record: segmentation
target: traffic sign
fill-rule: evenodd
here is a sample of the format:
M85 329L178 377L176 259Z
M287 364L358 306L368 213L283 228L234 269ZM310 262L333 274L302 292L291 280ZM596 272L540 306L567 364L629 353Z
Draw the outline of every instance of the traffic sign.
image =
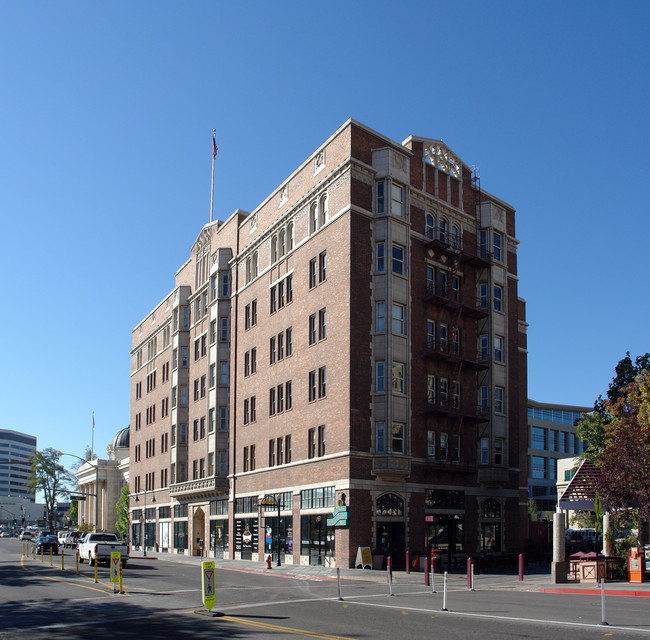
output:
M215 565L214 561L204 561L202 564L202 593L203 601L208 611L211 611L216 601L215 584Z
M111 564L110 583L120 583L119 572L121 561L121 552L112 551L111 554Z

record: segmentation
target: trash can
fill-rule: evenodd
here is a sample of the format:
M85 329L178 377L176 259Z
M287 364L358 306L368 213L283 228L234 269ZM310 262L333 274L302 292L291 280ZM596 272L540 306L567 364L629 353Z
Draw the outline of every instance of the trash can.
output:
M431 555L432 569L434 573L442 573L442 551L438 549L431 549Z

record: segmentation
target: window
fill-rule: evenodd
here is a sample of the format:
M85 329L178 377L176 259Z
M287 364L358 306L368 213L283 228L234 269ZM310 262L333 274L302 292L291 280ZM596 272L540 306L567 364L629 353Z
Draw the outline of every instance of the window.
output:
M246 472L249 470L249 448L250 447L246 446L243 449L243 471Z
M252 348L250 354L250 370L251 374L255 374L256 372L256 348Z
M504 387L495 387L494 406L495 412L501 414L505 413L504 406Z
M199 439L199 420L197 419L193 421L193 440L196 441Z
M273 236L271 243L271 263L277 262L278 258L278 240L277 236Z
M324 456L326 451L325 442L325 438L326 426L322 425L318 427L318 456Z
M502 238L501 234L495 232L493 235L493 256L496 261L501 261L502 257L501 249L502 247Z
M531 456L531 472L532 478L538 479L542 479L546 478L546 470L547 460L545 457L535 456Z
M489 300L488 291L489 291L487 283L479 283L479 302L480 308L485 310L489 309Z
M404 188L401 186L392 183L391 188L391 206L392 214L396 216L403 217L404 215Z
M229 366L228 362L220 362L220 384L223 386L227 386L229 383Z
M385 181L381 181L377 183L377 208L376 208L378 215L385 212Z
M427 402L431 404L435 404L436 400L436 376L428 373L427 378Z
M311 459L316 457L317 444L316 443L316 429L311 427L308 431L308 458Z
M286 252L286 233L284 229L280 231L279 238L279 252L280 258L284 256Z
M292 354L292 329L291 327L287 329L286 328L285 335L286 353L287 357L291 356Z
M249 329L251 325L251 309L250 304L249 304L245 306L244 320L245 330Z
M228 429L228 413L226 407L219 407L219 429L223 431Z
M251 302L251 326L255 326L257 323L257 301L256 299Z
M325 250L319 254L319 283L326 281L327 277L327 256Z
M425 217L425 233L426 237L430 240L434 238L435 223L435 219L432 213L427 213Z
M479 390L479 407L482 412L489 411L490 406L489 401L489 386L481 386Z
M385 302L376 302L376 332L385 332Z
M209 368L209 384L210 388L212 388L216 386L216 366L215 364L211 364Z
M480 362L486 362L489 358L489 337L486 333L479 336L479 358Z
M316 314L309 315L309 345L316 343Z
M460 230L458 226L454 224L451 228L451 241L450 243L452 247L459 249L461 248L461 241Z
M376 453L386 453L385 436L385 424L382 420L382 422L376 422L376 432L375 443Z
M448 242L448 223L446 219L440 217L439 226L439 240L446 243Z
M319 340L324 340L326 337L326 309L324 308L319 311L319 327L318 336Z
M309 371L308 378L308 400L311 402L316 399L316 371Z
M444 406L448 406L449 398L448 400L449 392L449 383L447 378L440 378L440 405L444 407Z
M317 258L312 258L309 263L309 289L314 288L317 284Z
M276 449L275 447L276 443L275 439L271 439L270 441L269 439L269 466L271 467L275 466L276 462Z
M188 367L189 361L189 348L185 346L186 347L181 347L181 367L186 368Z
M539 427L532 427L532 448L545 450L547 448L546 435L546 429Z
M250 374L250 352L246 351L244 355L244 377L248 377Z
M400 275L404 275L404 247L393 243L392 248L392 273Z
M439 449L440 459L446 460L448 456L448 433L440 433Z
M271 314L276 312L277 310L277 290L276 286L272 286L270 290L270 312Z
M435 349L436 345L436 325L434 320L428 319L427 322L427 347L430 349Z
M253 396L250 399L250 421L255 423L256 419L256 398L257 397Z
M204 398L206 394L206 375L202 375L200 379L200 398Z
M452 383L452 407L456 409L461 409L461 385L460 381L454 380Z
M494 285L493 294L494 297L493 302L495 311L503 311L503 288L498 285Z
M181 385L180 388L180 406L185 407L188 405L188 386L186 385Z
M287 381L285 384L285 405L288 412L292 407L292 381Z
M270 338L270 349L269 347L270 358L269 360L270 364L274 364L276 361L276 354L277 356L276 347L276 336L274 336Z
M503 456L504 448L504 442L503 438L495 438L494 445L494 465L502 465L504 460Z
M487 465L490 461L490 443L488 437L483 437L480 441L480 464Z
M219 337L220 341L228 341L229 337L229 317L221 317L220 320L220 335Z
M276 411L276 391L275 387L274 387L269 390L269 415L271 416L275 415Z
M452 435L453 449L453 460L460 463L461 457L461 436L456 434Z
M291 439L291 435L286 435L285 438L285 458L286 464L289 464L292 460Z
M435 459L436 455L436 439L437 435L435 431L428 430L427 435L427 457L430 459Z
M402 423L392 422L391 444L391 448L393 453L405 453L405 425Z
M200 339L196 339L194 343L194 357L195 361L199 359L200 357Z
M310 208L309 223L310 235L314 233L318 227L318 217L317 204L313 203Z
M318 398L322 398L326 397L326 367L321 367L318 371Z
M277 335L277 359L278 361L284 359L284 333L282 332Z
M448 352L448 328L446 324L440 322L439 327L439 350L444 352Z
M385 273L385 242L378 242L376 246L376 271L379 273Z
M385 361L377 361L376 364L376 392L381 393L385 392Z
M405 306L397 303L392 303L392 331L399 334L403 335L406 333L405 328Z
M392 362L392 388L393 392L401 393L405 393L405 381L404 377L405 373L405 364L397 362Z
M294 246L294 224L290 223L287 228L287 250L292 250Z
M221 296L225 298L230 296L230 272L223 272L221 276Z
M215 428L215 410L216 409L212 408L208 410L208 432L210 433L214 432Z
M503 337L499 336L494 336L494 360L497 362L504 362L503 353Z
M277 464L281 466L284 462L284 438L280 437L276 440L277 460Z

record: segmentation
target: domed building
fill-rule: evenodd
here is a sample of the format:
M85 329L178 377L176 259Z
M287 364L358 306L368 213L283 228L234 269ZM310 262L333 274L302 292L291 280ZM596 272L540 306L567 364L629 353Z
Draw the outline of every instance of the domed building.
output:
M108 459L98 459L86 462L75 473L78 483L78 491L87 499L79 503L78 518L78 524L87 523L93 526L98 531L104 531L117 532L116 523L118 518L116 504L120 497L123 486L128 483L129 475L129 439L130 427L125 427L118 432L106 448Z

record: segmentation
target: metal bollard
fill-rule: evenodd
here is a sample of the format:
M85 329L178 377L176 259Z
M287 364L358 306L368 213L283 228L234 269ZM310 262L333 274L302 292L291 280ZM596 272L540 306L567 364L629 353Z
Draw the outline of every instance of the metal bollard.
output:
M598 624L605 626L609 626L605 619L605 595L604 578L601 578L600 582L601 586L601 622Z
M406 554L406 574L410 574L410 553L407 549Z
M425 578L425 586L429 586L430 585L429 576L429 570L430 564L428 556L425 556L424 564Z
M435 575L434 566L432 562L431 567L431 579L432 593L435 594L437 593L435 587Z
M518 569L519 581L523 581L524 579L524 555L520 553L518 557Z
M341 595L341 591L340 572L340 568L336 568L337 576L337 581L338 595L338 599L339 601L343 601L343 599Z
M472 580L471 576L472 572L472 559L468 557L467 562L467 588L471 590L472 588Z
M442 611L448 611L447 604L447 588L448 572L446 571L444 572L443 581L443 602Z

